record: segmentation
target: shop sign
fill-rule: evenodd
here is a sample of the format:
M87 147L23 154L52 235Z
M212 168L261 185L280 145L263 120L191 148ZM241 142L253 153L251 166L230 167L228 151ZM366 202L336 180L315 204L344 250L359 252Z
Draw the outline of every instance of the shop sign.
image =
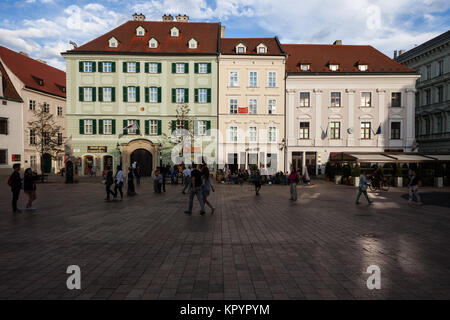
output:
M99 153L106 153L107 151L107 146L88 146L87 149L88 152Z
M21 155L19 154L12 154L12 162L20 162L21 160Z

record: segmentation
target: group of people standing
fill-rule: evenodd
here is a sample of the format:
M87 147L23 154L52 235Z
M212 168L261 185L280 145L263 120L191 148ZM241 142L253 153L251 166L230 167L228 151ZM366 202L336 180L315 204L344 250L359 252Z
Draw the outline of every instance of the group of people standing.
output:
M26 205L26 210L36 210L32 205L33 201L36 200L36 182L37 176L32 172L31 168L27 168L24 173L23 182L20 173L20 164L13 164L13 172L10 176L8 180L8 184L11 188L12 194L12 207L13 213L19 213L22 211L17 207L17 203L19 199L20 193L23 187L24 193L28 195L28 201Z
M116 173L115 176L110 168L106 171L104 178L104 183L106 187L106 196L105 201L111 201L111 195L113 196L113 200L117 198L120 192L120 200L124 199L123 198L123 190L122 190L124 183L124 177L122 168L119 164L116 169ZM126 175L127 191L127 196L132 196L137 195L135 189L134 180L136 175L136 182L139 186L140 182L140 176L137 176L133 167L129 167L127 177ZM114 191L110 189L114 184Z
M194 165L191 171L192 166L183 170L184 184L182 192L184 195L187 188L189 191L189 202L188 209L184 212L187 214L192 214L193 204L194 197L197 197L201 210L199 215L204 215L206 212L205 208L205 204L212 210L211 213L212 215L216 209L212 205L208 200L209 195L211 190L215 193L215 190L210 177L210 172L206 164L197 164L199 165Z

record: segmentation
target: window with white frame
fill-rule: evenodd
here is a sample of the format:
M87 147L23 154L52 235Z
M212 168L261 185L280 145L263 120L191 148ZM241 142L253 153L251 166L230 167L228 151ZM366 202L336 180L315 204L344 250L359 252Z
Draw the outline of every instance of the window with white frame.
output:
M192 49L196 49L197 47L197 42L193 37L189 42L189 48Z
M237 142L237 127L231 127L229 128L230 140L232 142Z
M150 120L149 123L149 134L152 135L158 135L158 120Z
M177 88L176 91L176 102L179 103L184 103L185 99L185 89L183 88Z
M367 140L371 138L371 123L369 122L361 122L361 139L366 140Z
M257 112L257 99L253 98L251 99L249 99L249 113L252 114L256 114Z
M268 87L276 87L276 73L277 72L272 71L268 72Z
M129 126L135 124L136 124L136 126L131 128L127 129L128 130L128 134L137 134L138 130L137 128L138 126L137 120L127 120L127 126Z
M197 135L201 136L205 136L206 134L207 128L207 124L206 120L199 120L197 123Z
M29 144L31 145L35 145L36 143L36 130L34 129L30 129L30 137Z
M236 71L230 71L229 74L229 86L232 87L237 87L239 85L238 82L238 72Z
M111 73L112 71L112 62L104 62L102 63L103 69L102 71L105 73Z
M199 63L198 66L198 73L201 74L206 74L208 72L208 68L206 67L208 67L207 63Z
M130 73L136 73L136 62L127 62L127 72Z
M93 72L93 63L91 62L83 62L83 72Z
M36 106L36 101L34 100L29 100L29 110L30 110L34 111Z
M46 113L49 113L50 111L50 109L49 104L44 102L43 107L44 110L42 110Z
M158 88L156 87L150 87L149 90L149 102L154 103L158 102Z
M359 64L358 67L359 71L360 71L364 72L368 70L368 65L366 64Z
M177 74L181 74L185 73L185 64L183 63L177 63L176 66L176 72Z
M301 71L305 72L310 70L310 64L301 64L300 67Z
M360 105L362 107L371 107L371 92L361 92Z
M127 87L127 94L128 98L127 101L130 102L136 102L136 87Z
M340 122L331 122L330 125L330 139L340 139Z
M299 137L299 139L309 139L310 137L310 123L308 122L300 122Z
M171 30L171 36L174 37L178 37L179 35L179 30L175 27L174 26Z
M341 105L341 93L339 92L331 92L331 106L334 107L340 107Z
M267 47L261 46L259 47L258 48L258 54L265 54L267 49L265 48Z
M275 127L269 127L268 134L268 138L269 142L277 142L277 128Z
M83 87L83 101L88 101L86 102L93 101L93 88L89 87L85 87L84 89Z
M231 99L229 100L230 114L237 114L238 112L238 100L236 99Z
M199 103L207 103L207 89L206 89L203 88L198 90L198 99Z
M330 71L333 71L334 72L339 70L339 65L337 64L330 64L329 67Z
M399 121L392 121L391 124L391 138L392 140L396 140L401 139L401 122Z
M102 97L104 102L111 102L112 100L112 88L110 87L106 87L102 88L103 90L103 97Z
M249 142L257 142L257 128L255 127L249 127Z
M149 73L154 73L152 74L158 73L158 64L156 63L150 63L148 64L149 68Z
M391 95L391 107L401 107L401 92L392 92Z
M62 116L63 114L63 107L59 106L57 108L57 116Z
M268 99L268 114L275 114L276 112L276 99Z
M255 71L250 71L249 74L249 87L256 87L258 86L257 79L257 72Z
M310 93L308 92L300 92L300 106L303 107L310 107Z
M108 119L104 120L103 121L103 134L112 134L112 120Z
M93 120L89 119L85 120L84 121L84 134L93 134Z
M37 159L35 155L31 155L30 158L30 166L33 170L37 168Z
M153 49L158 47L158 41L155 39L153 38L149 40L149 48L152 48Z
M242 45L236 47L236 52L239 54L244 54L246 51L246 47Z

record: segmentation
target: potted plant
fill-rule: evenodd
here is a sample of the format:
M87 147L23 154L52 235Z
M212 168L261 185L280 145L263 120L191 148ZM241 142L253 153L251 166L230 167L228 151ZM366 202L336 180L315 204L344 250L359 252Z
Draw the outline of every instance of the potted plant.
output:
M343 171L342 165L339 163L337 163L336 166L336 174L334 178L335 184L341 184L342 181Z
M396 165L395 176L395 183L396 187L403 187L403 181L402 168L400 164L398 164Z
M330 181L331 177L331 166L330 162L327 162L325 166L325 173L326 181Z
M423 183L423 180L424 170L422 166L423 165L418 165L417 167L416 174L418 178L418 187L422 187Z
M359 187L359 184L361 172L360 166L357 163L353 169L352 174L354 178L354 185L355 187Z
M435 168L434 175L434 183L435 187L442 188L443 186L443 180L444 172L443 168L441 164L437 164Z

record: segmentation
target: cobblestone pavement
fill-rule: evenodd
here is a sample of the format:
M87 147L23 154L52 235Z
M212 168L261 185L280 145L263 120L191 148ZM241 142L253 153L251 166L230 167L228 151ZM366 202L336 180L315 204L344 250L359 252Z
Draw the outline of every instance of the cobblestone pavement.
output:
M429 197L432 201L420 207L409 207L405 198L406 188L372 195L376 203L369 207L363 198L360 206L354 204L356 192L353 187L339 186L319 181L310 187L299 186L299 202L289 202L289 188L285 186L263 186L260 197L255 195L251 186L219 185L210 199L217 208L215 214L199 215L197 202L191 216L183 213L187 206L187 195L182 195L180 186L167 186L166 194L154 194L148 179L138 189L139 196L115 202L104 202L104 187L96 178L71 185L56 182L38 186L37 210L33 213L25 211L15 216L10 212L10 192L4 182L0 187L0 299L17 299L387 299L450 298L450 213L448 207L440 205L439 197ZM66 269L70 265L80 265L82 290L68 290ZM381 270L381 290L368 290L366 268L377 264ZM442 201L449 199L450 189L438 190ZM25 206L25 196L21 193L20 205ZM422 190L432 194L436 189Z

